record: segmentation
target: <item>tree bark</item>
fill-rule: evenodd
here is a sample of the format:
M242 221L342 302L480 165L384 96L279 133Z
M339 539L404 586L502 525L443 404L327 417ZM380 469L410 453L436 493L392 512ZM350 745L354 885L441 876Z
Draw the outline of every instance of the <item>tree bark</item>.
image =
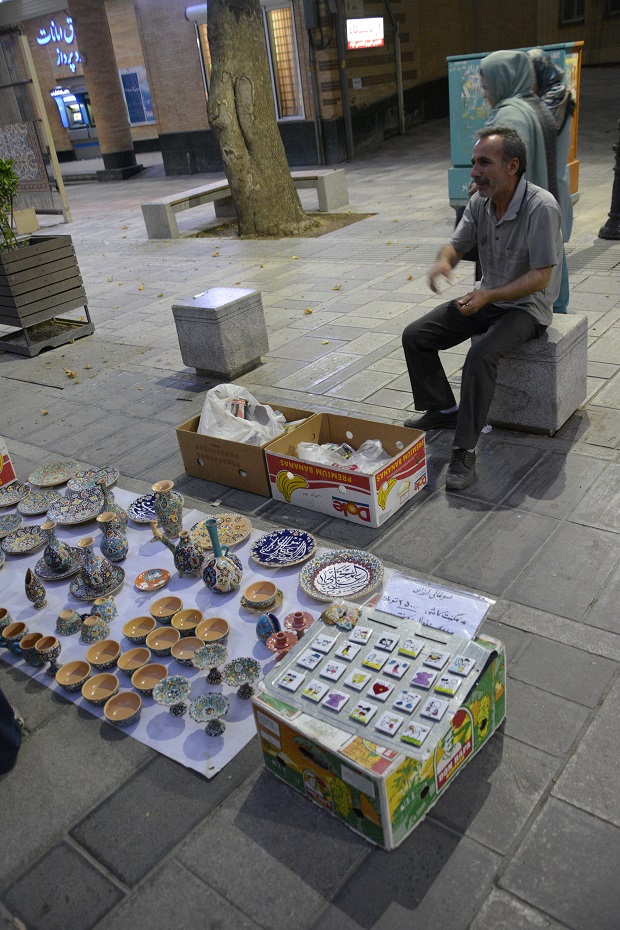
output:
M213 69L208 104L209 121L218 141L238 218L239 235L243 237L280 237L297 235L312 223L302 209L290 172L276 120L260 0L210 0L208 8L208 35Z

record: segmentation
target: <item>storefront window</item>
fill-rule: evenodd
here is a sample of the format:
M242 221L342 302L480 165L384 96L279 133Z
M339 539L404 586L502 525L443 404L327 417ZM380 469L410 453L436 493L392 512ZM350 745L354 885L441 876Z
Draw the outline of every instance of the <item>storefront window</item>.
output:
M561 0L560 5L560 25L578 22L583 22L585 13L585 0Z

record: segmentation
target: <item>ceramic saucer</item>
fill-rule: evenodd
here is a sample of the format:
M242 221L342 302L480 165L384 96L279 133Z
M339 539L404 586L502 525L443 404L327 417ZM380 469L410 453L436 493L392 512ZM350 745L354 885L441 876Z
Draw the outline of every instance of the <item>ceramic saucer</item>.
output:
M69 589L71 594L79 600L92 601L100 597L107 596L116 592L122 586L125 576L124 570L120 566L112 565L112 573L110 581L106 587L95 589L84 583L79 576L72 581Z
M101 511L104 501L102 492L98 487L90 486L83 490L74 492L68 492L49 508L47 517L60 525L72 525L86 522L95 518Z
M36 526L24 526L16 530L5 537L0 544L5 553L17 555L28 554L46 545L48 541L48 537L41 527Z
M94 485L98 479L104 478L108 488L115 483L119 476L119 470L111 466L101 466L84 470L73 476L68 482L67 486L69 490L76 491L83 490Z
M299 629L307 630L315 621L315 618L308 612L300 612L293 612L289 614L284 618L283 625L286 629L295 631ZM301 613L303 620L303 627L295 627L293 624L296 617L296 613Z
M17 508L20 513L28 516L39 515L47 512L50 506L60 499L61 495L58 491L51 489L49 490L33 491L27 495L18 503Z
M53 487L64 483L79 471L80 467L77 462L69 461L64 461L43 465L34 470L28 477L28 483L41 487Z
M302 563L313 556L316 551L316 541L310 533L302 530L285 528L276 530L264 535L253 544L250 551L251 558L260 565L273 568L294 566Z
M252 529L252 525L248 517L235 513L224 513L216 515L218 538L221 546L235 546L247 539ZM209 549L213 548L206 524L206 519L195 524L189 532L190 538L204 549Z
M298 638L296 633L292 631L284 632L286 639L286 643L283 645L276 642L276 633L272 634L266 641L267 648L272 652L279 652L289 650L298 643Z
M259 608L250 606L243 594L241 597L241 606L247 611L254 614L261 614L274 611L282 605L283 601L283 594L282 590L278 589L276 595L274 603L266 607Z
M321 601L327 602L337 598L358 598L366 595L382 582L384 570L381 561L370 553L356 549L331 550L315 558L304 566L300 573L299 583L303 591L311 597Z
M0 517L0 540L9 534L20 528L23 522L22 517L18 514L11 514Z
M127 509L127 514L130 519L137 523L149 523L157 518L153 505L155 497L155 493L150 493L137 498Z
M82 565L84 554L84 550L72 547L67 547L71 555L71 563L68 569L60 571L55 571L46 564L43 557L36 564L34 570L37 576L46 581L61 580L68 578L76 574L80 569Z
M166 585L170 579L170 572L164 569L158 568L152 568L144 571L137 576L134 582L136 588L142 591L153 591L158 590Z
M16 482L14 483L0 488L0 507L7 507L16 504L20 501L28 494L30 493L30 489L28 485Z

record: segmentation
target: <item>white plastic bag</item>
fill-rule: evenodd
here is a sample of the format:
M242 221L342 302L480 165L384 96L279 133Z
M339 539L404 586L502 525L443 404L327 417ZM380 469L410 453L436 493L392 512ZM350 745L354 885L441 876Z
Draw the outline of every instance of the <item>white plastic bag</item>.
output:
M391 461L391 457L383 448L380 440L366 440L357 451L347 444L325 443L321 445L314 443L303 442L298 444L296 451L296 455L300 460L370 475L384 465Z
M220 384L207 392L204 403L197 432L201 434L208 435L253 445L261 445L275 438L284 431L286 420L282 413L274 410L268 405L260 404L248 390L236 384Z

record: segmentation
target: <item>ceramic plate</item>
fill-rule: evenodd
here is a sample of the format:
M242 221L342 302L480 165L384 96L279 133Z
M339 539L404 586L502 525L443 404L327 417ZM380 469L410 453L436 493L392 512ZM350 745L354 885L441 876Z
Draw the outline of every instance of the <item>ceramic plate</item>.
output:
M190 704L189 713L191 718L196 722L201 723L218 718L226 714L229 709L229 701L227 697L220 693L216 692L207 692L199 697Z
M235 687L254 681L258 676L260 672L260 665L258 661L250 657L240 657L233 660L225 666L222 672L224 679L228 685Z
M165 706L170 707L180 703L188 697L190 690L190 683L188 679L179 675L171 675L156 684L153 690L153 697L156 702Z
M153 506L155 496L154 492L137 498L127 509L127 515L133 521L139 523L149 523L157 518Z
M80 467L77 462L69 461L65 461L43 465L34 470L28 478L29 483L41 487L53 487L64 483L79 471Z
M197 669L204 670L215 668L224 663L228 656L228 651L224 645L217 643L203 645L197 650L192 658L192 663Z
M309 533L302 530L285 528L276 530L263 536L252 545L250 553L252 559L263 566L276 568L298 565L312 557L316 551L316 543L314 537Z
M102 492L98 487L90 486L83 490L74 492L68 491L66 495L53 504L48 511L48 517L60 525L72 525L86 522L95 518L101 511L104 500Z
M42 490L40 491L33 491L27 495L18 503L17 508L20 513L30 516L46 513L50 506L60 499L61 493L55 490Z
M109 584L104 588L95 589L85 584L79 576L73 580L70 586L70 593L79 600L90 601L115 593L123 584L125 576L124 570L120 566L112 565L112 575Z
M223 546L235 546L247 539L251 532L252 525L249 519L242 515L234 513L224 513L216 516L219 542ZM204 549L213 549L212 543L204 520L195 524L189 532L191 538Z
M0 517L0 540L9 534L20 528L23 522L22 517L18 514L11 514Z
M42 546L47 544L48 540L48 536L40 526L25 526L18 529L6 536L0 543L5 553L10 554L26 554L35 551Z
M0 569L3 566L6 559L6 557L3 550L0 547Z
M103 478L105 479L107 487L110 487L117 479L119 475L119 470L111 466L101 466L87 469L71 477L67 486L71 491L78 491L92 486L98 479Z
M348 598L365 596L380 584L383 578L383 566L379 559L366 551L354 549L332 550L315 558L300 571L300 585L305 593L318 600L327 602L335 598Z
M145 571L137 576L134 583L136 588L142 591L154 591L159 589L166 585L170 578L170 572L164 569L158 568L154 568Z
M0 488L0 507L7 507L16 504L24 498L31 490L28 485L16 482L14 483Z
M59 572L52 570L45 562L43 557L36 564L34 570L37 576L46 581L61 580L68 578L76 574L80 569L82 565L84 554L84 550L72 547L67 547L71 555L71 564L69 568Z

